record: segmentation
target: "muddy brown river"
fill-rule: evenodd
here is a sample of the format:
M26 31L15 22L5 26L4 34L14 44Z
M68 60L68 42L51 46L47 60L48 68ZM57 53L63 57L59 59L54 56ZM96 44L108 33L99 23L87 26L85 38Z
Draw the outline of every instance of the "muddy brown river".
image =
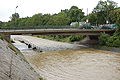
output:
M35 69L39 74L47 80L120 80L120 53L118 53L106 51L91 49L81 49L79 50L70 50L52 51L39 53L29 52L29 51L24 53L24 55L28 61Z
M13 43L23 54L32 67L34 68L36 72L44 78L46 79L44 80L120 80L120 53L118 52L113 52L100 50L88 48L82 48L74 50L71 49L67 50L52 51L48 51L38 52L31 49L28 49L28 46L25 44L18 41L15 41L15 43ZM48 44L51 43L51 42L47 40L44 41ZM38 42L39 44L43 43L40 39ZM45 47L41 45L40 45L40 47ZM60 42L59 44L61 44Z

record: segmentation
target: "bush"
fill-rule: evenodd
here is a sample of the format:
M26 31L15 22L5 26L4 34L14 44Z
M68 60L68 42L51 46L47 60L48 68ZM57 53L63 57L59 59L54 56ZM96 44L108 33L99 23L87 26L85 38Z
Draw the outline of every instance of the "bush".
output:
M0 33L0 39L3 40L3 37Z
M106 43L107 43L107 46L114 47L120 47L120 36L118 35L114 35L110 37Z
M108 34L102 33L101 32L99 39L99 44L102 45L106 45L106 43L108 40L110 36Z
M72 36L66 35L38 35L34 37L45 38L46 39L59 41L64 42L70 42L79 41L85 37L86 36L80 35L70 35Z
M69 37L69 40L70 42L79 41L85 37L82 35L73 35Z
M112 36L107 35L109 34L102 33L99 38L99 41L100 45L103 45L111 47L120 47L120 35L116 34L116 33Z

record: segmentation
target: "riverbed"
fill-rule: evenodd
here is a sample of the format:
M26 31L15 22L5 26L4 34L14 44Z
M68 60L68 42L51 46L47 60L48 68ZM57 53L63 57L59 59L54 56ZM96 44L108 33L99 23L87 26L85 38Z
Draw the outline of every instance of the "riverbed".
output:
M21 51L27 60L34 69L43 77L47 80L120 80L120 53L118 52L113 52L100 50L88 48L71 49L63 50L48 51L38 52L31 49L28 49L24 43L21 43L17 42L13 44L15 45L16 43L16 46L21 45L22 47ZM42 41L38 41L41 42L42 44ZM24 49L23 47L24 45ZM49 41L48 42L49 44Z

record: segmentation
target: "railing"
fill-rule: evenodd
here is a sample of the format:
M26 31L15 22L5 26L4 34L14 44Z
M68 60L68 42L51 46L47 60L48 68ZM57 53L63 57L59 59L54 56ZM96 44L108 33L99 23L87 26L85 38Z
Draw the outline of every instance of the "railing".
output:
M0 29L5 30L15 30L28 29L77 29L79 27L67 26L40 26L32 27L34 26L26 27L28 26L24 27L0 27Z

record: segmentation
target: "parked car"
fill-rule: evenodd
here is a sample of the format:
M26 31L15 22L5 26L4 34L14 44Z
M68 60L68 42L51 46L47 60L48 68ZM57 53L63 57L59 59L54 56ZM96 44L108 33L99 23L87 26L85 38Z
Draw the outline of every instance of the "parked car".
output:
M99 28L102 29L114 29L118 26L115 24L105 24L103 25L99 25Z
M93 29L93 28L90 23L85 23L81 24L78 28L79 29Z

